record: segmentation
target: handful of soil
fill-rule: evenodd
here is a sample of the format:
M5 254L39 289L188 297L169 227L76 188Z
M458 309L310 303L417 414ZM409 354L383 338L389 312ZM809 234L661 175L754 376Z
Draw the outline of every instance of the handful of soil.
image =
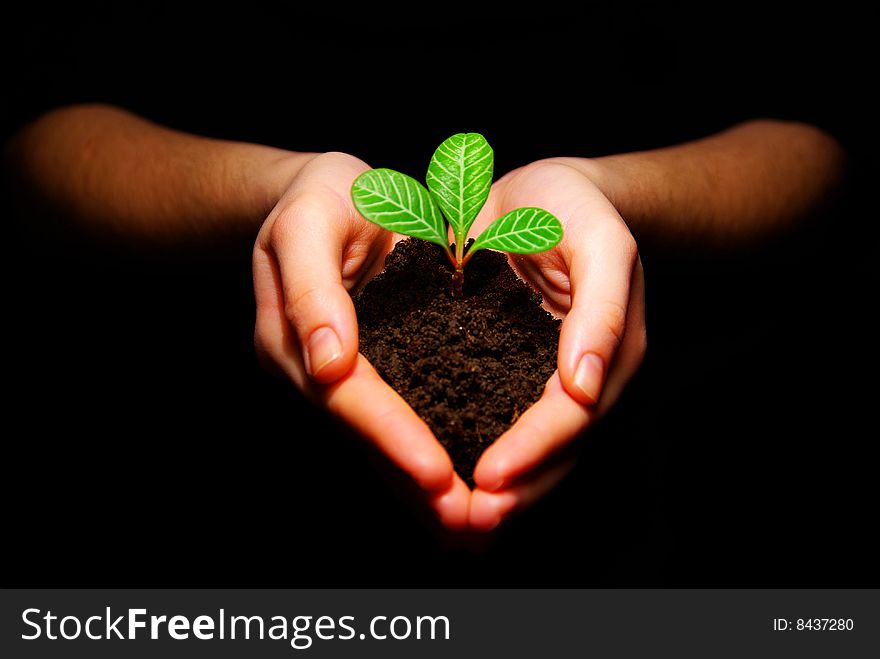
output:
M476 253L465 269L464 295L453 299L451 287L452 268L441 247L421 240L401 240L386 259L385 271L369 283L354 299L360 331L360 349L381 375L414 409L449 452L457 472L473 487L472 472L481 453L517 420L518 416L538 400L547 381L556 368L559 322L541 307L541 297L513 273L504 254L487 250Z

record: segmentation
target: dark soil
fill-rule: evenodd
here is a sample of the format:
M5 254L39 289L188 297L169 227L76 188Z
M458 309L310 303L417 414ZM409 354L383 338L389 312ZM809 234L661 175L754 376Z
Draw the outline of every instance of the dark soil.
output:
M421 416L450 454L457 472L472 486L472 472L481 453L540 397L545 384L556 368L559 322L540 306L542 298L516 276L502 253L483 251L476 253L465 269L464 296L453 299L451 288L452 268L441 247L423 241L410 239L400 242L386 260L385 271L368 284L354 299L360 330L360 349L381 375Z

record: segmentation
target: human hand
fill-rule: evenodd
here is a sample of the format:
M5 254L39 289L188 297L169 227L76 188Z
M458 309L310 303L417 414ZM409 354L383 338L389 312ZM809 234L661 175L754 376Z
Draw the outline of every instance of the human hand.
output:
M369 166L349 154L326 153L315 157L302 167L260 229L252 257L256 306L255 345L263 365L286 374L302 392L342 419L412 479L421 496L445 528L459 531L467 526L470 491L454 470L447 452L409 405L380 378L368 361L358 353L358 332L355 310L349 293L381 270L386 255L393 247L394 235L362 219L351 204L350 190L353 180Z
M558 370L549 381L541 399L521 416L515 424L485 451L473 473L477 487L472 495L469 517L472 529L490 531L511 513L533 503L562 479L572 464L553 460L584 428L613 405L640 364L646 348L644 309L644 277L634 238L610 201L594 182L599 173L589 161L554 159L537 162L508 174L494 184L492 194L473 230L476 235L491 219L519 206L543 207L560 219L566 232L563 241L551 251L527 255L510 255L511 266L543 295L545 307L563 320L559 345Z

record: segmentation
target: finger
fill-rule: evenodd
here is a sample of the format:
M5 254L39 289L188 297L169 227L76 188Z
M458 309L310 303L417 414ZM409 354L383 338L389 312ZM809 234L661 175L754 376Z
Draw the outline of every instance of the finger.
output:
M553 373L540 400L520 416L516 423L485 451L474 470L474 479L480 490L495 491L506 486L541 464L566 445L587 426L595 412L571 398L562 385L558 373Z
M270 243L280 270L285 315L293 328L300 347L306 372L317 382L328 383L337 380L354 366L358 348L357 324L353 302L342 281L342 267L345 238L342 234L349 225L351 211L346 202L334 193L321 194L307 193L294 196L275 221L270 234Z
M624 336L627 308L629 304L631 280L637 257L635 242L621 222L607 222L601 233L593 233L588 236L573 236L572 240L584 242L571 256L572 307L563 322L560 334L558 365L561 379L565 388L574 399L586 405L597 404L610 365ZM612 208L607 211L617 214Z
M471 491L460 477L455 473L451 485L447 490L439 492L430 497L429 503L443 527L450 531L460 531L465 529L468 525Z
M625 332L623 342L618 351L607 378L597 410L598 414L604 414L619 398L628 381L633 377L640 366L646 352L647 340L645 313L645 283L643 269L640 260L634 272L629 309L628 307Z
M432 492L447 491L452 483L454 472L449 456L428 427L405 401L382 380L364 356L358 354L353 370L340 380L324 389L322 396L328 409L344 420L388 457L390 461L412 476L423 489Z
M458 475L454 474L448 486L432 492L426 491L409 475L388 460L386 456L377 450L373 450L368 454L374 459L375 465L386 482L413 512L420 517L427 515L430 519L422 520L429 522L429 526L433 527L438 524L442 531L452 533L441 536L448 540L467 528L471 491Z
M574 465L575 459L571 458L544 470L525 481L516 483L501 491L489 492L479 489L472 493L469 517L469 525L473 530L485 533L497 528L505 519L533 504L559 484L570 472Z

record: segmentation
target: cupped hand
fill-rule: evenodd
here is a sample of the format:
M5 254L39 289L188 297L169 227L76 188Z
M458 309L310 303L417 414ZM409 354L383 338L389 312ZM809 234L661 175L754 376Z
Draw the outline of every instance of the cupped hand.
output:
M358 328L350 292L381 270L386 255L393 247L394 235L360 218L350 199L351 183L369 166L348 154L329 153L316 156L304 165L262 225L253 253L253 270L256 305L255 346L263 364L288 376L304 393L346 422L410 477L443 526L453 531L467 527L470 491L455 473L447 452L409 405L380 378L368 361L358 353Z
M473 475L478 488L473 492L469 516L471 527L479 531L491 530L510 514L534 502L558 483L570 468L572 462L555 459L584 428L613 405L640 364L646 349L644 306L644 277L634 238L610 201L593 181L599 178L592 162L573 159L539 161L508 174L494 184L492 193L473 230L475 236L489 221L514 208L526 206L542 207L560 218L565 232L562 242L550 251L528 255L510 255L511 266L543 295L546 308L563 319L559 342L558 370L549 381L541 399L527 411L482 456Z

